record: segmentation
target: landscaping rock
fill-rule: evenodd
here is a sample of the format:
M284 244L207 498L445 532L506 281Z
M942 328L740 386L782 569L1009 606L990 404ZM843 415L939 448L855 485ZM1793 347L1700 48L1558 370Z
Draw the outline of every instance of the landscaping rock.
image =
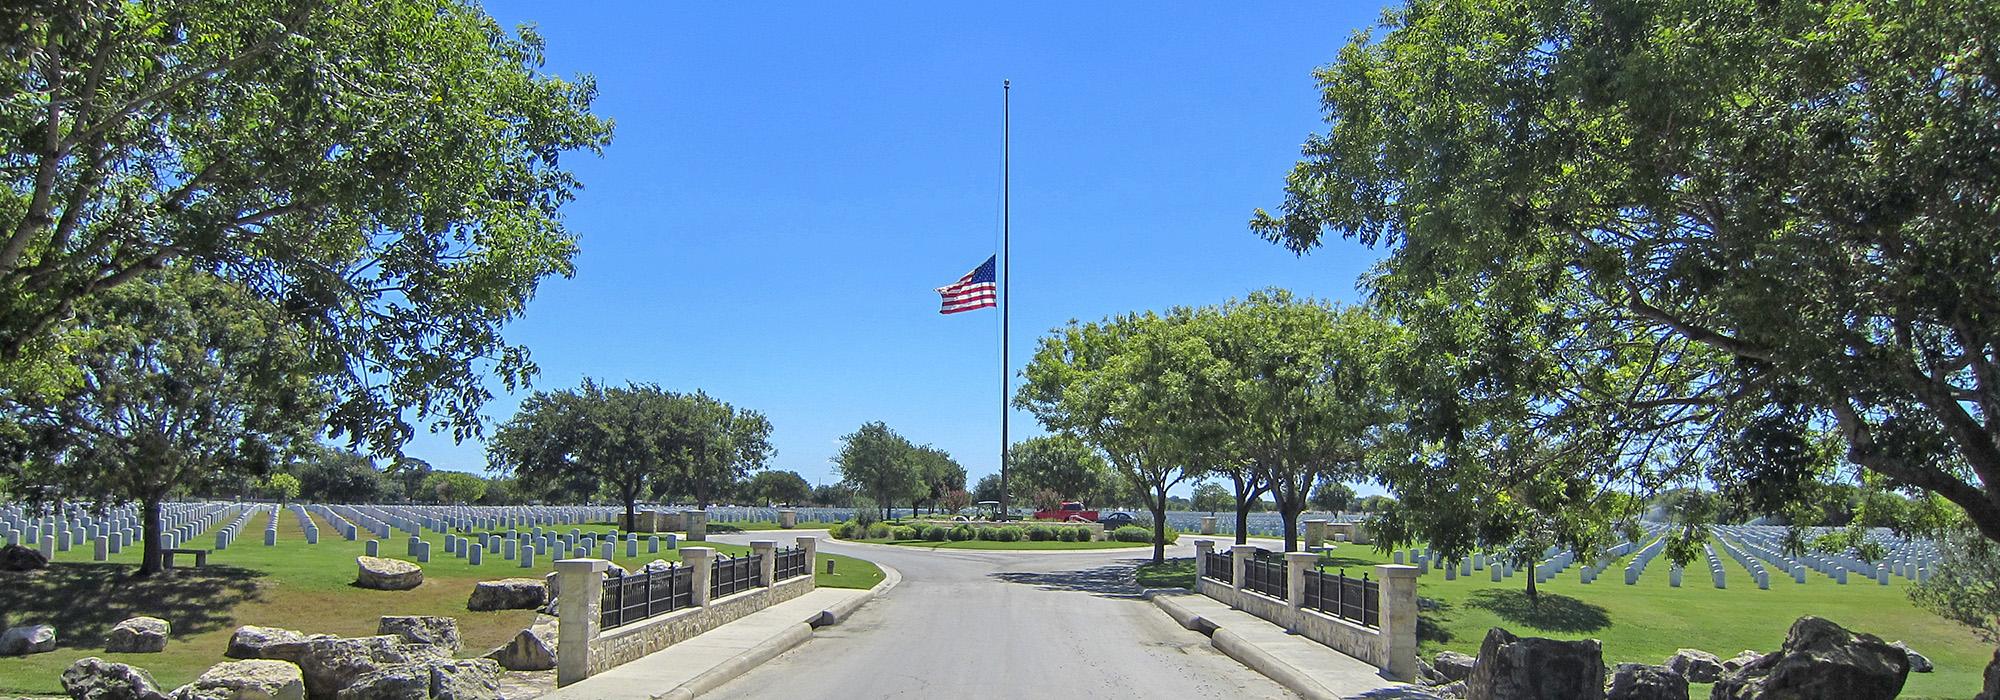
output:
M423 570L416 564L400 560L363 556L356 557L358 568L356 585L363 588L392 591L413 589L423 583Z
M1465 681L1455 681L1444 685L1429 689L1427 692L1439 698L1454 700L1461 700L1467 697L1467 685Z
M107 636L106 652L143 653L156 653L164 650L172 627L169 622L161 618L141 616L127 619L114 626Z
M456 619L442 616L382 616L378 623L377 635L395 635L410 643L435 645L444 648L449 652L457 652L462 645Z
M279 628L245 625L239 627L233 634L224 656L235 659L279 659L297 663L296 653L304 649L296 644L314 639L333 638L329 635L309 635L296 631ZM291 644L289 655L285 656L275 655L272 648Z
M1436 672L1448 682L1465 680L1470 676L1476 659L1471 656L1451 651L1444 651L1437 654L1434 666Z
M1417 685L1432 686L1440 685L1450 681L1442 676L1431 663L1419 656L1416 660L1417 668L1415 681Z
M53 626L44 624L11 627L0 635L0 655L16 656L53 651L56 647L57 633Z
M1722 677L1715 685L1711 696L1716 700L1755 700L1785 698L1841 698L1849 700L1891 700L1899 694L1909 671L1909 656L1904 652L1868 634L1856 634L1822 618L1806 616L1794 622L1781 649Z
M502 670L501 665L491 659L464 659L430 664L430 697L436 700L497 700Z
M1697 649L1682 648L1675 655L1667 659L1664 665L1684 677L1687 682L1702 683L1714 683L1725 670L1720 658L1713 654Z
M0 570L18 572L36 570L46 568L48 564L48 558L42 555L38 550L16 544L10 544L0 548Z
M75 662L62 673L60 680L65 692L75 700L168 700L168 696L159 690L156 683L147 671L127 664L112 662L96 657L86 657Z
M1910 671L1914 673L1930 673L1934 671L1934 664L1925 656L1907 646L1905 642L1899 640L1891 643L1891 646L1900 649L1906 653L1910 662Z
M448 659L449 655L442 647L426 644L411 644L394 635L378 635L373 637L312 639L302 642L273 645L272 653L297 654L308 696L317 700L332 700L356 680L380 669L404 664L436 662Z
M290 662L278 660L246 660L220 663L208 669L193 682L174 691L172 700L301 700L306 696L301 668Z
M554 635L545 635L532 628L522 630L513 640L487 654L485 658L494 660L507 670L518 671L538 671L556 668L555 639Z
M478 582L467 603L468 610L481 611L540 608L548 600L548 589L543 580L531 578L510 578L498 580Z
M338 700L426 700L430 698L431 681L429 667L423 664L399 664L374 670L354 679L352 683L337 694Z
M1994 656L1984 671L1982 692L1975 696L1974 700L2000 700L2000 649L1996 649Z
M1467 697L1477 700L1599 700L1605 697L1604 684L1605 673L1600 642L1595 640L1563 641L1540 638L1520 638L1498 627L1490 629L1484 640L1471 674L1467 680Z
M560 577L558 572L552 571L545 575L543 580L546 593L550 600L553 600L555 596L559 595L560 589Z
M1751 650L1744 650L1733 658L1722 661L1722 665L1725 673L1732 672L1757 661L1764 654Z
M655 559L645 565L640 571L642 573L656 573L671 570L675 565L662 559Z
M1607 700L1683 700L1689 697L1689 682L1686 677L1668 667L1624 662L1616 667L1606 694Z

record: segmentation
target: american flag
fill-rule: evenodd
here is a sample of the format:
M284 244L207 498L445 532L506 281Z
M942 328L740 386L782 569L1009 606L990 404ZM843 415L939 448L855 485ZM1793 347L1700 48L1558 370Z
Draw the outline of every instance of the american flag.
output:
M997 306L996 255L959 279L956 283L935 289L942 295L941 314L950 314Z

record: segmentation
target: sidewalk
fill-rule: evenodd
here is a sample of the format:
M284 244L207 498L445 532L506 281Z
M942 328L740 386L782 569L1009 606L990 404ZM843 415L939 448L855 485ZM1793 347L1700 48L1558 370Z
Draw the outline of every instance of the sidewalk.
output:
M1341 698L1397 698L1415 700L1436 697L1417 687L1382 677L1374 666L1297 635L1253 615L1232 608L1209 597L1177 589L1149 591L1146 596L1182 626L1209 635L1212 646L1309 700L1337 700Z
M653 700L659 698L686 699L700 695L748 671L811 637L815 626L837 622L877 594L893 586L900 577L883 566L887 579L870 590L819 588L795 598L744 617L624 665L558 689L542 698L553 700Z

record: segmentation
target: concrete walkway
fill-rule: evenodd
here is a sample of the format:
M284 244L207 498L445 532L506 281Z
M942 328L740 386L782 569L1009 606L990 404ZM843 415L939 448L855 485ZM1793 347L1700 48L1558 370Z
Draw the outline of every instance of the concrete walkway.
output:
M1418 688L1383 677L1376 667L1301 636L1291 634L1282 627L1205 596L1176 589L1149 593L1154 603L1185 628L1209 634L1212 646L1305 698L1316 700L1337 700L1343 698L1394 698L1421 699L1436 698Z
M693 698L778 655L811 637L815 626L831 611L838 618L873 593L864 590L818 588L801 596L757 612L644 657L560 689L541 697L559 700L652 700L658 698Z

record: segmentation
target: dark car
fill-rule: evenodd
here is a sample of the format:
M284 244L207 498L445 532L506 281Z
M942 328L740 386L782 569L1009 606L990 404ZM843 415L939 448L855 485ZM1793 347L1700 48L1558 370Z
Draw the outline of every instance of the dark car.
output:
M1119 511L1110 513L1099 518L1098 522L1108 529L1112 529L1135 524L1137 520L1133 514L1128 512Z

